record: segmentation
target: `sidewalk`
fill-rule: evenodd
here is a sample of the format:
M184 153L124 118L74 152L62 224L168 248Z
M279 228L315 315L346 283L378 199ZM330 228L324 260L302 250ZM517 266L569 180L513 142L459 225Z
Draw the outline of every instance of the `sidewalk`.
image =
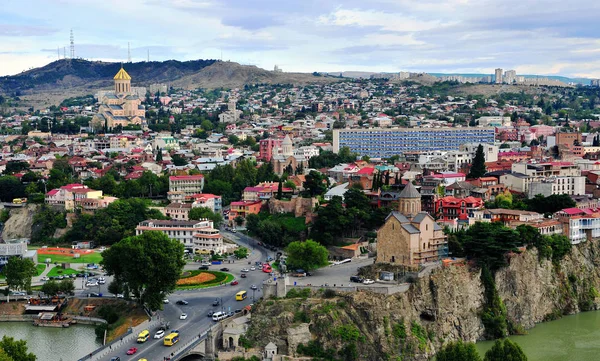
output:
M47 276L47 274L57 265L51 264L47 264L47 266L45 270L38 276L34 277L32 277L32 285L36 284L34 283L43 284L43 283L41 280L42 278Z

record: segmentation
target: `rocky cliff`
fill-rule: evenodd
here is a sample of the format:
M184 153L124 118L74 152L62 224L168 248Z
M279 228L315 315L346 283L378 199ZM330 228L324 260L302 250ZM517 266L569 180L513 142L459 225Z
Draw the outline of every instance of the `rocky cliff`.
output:
M330 355L340 359L381 360L401 359L406 360L427 360L444 342L460 339L470 341L481 340L486 332L480 318L485 301L479 270L465 266L452 266L435 271L429 276L417 280L407 292L388 296L365 292L338 294L325 291L306 297L264 300L256 306L247 338L257 346L263 346L272 341L277 344L280 353L295 355L301 354L319 357ZM547 260L539 260L537 251L533 249L511 256L509 266L497 272L495 278L498 293L506 308L508 320L519 330L530 328L540 322L557 318L563 315L597 308L600 285L600 247L597 240L573 247L572 253L558 263Z
M3 240L18 238L30 238L32 231L34 215L38 212L40 207L34 204L28 204L23 207L10 209L10 217L5 223L1 236Z

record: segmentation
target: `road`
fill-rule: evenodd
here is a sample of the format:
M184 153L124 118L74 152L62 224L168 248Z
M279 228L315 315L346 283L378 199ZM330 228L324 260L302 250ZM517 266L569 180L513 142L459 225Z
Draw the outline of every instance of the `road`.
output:
M255 261L264 261L267 256L267 252L264 248L255 246L252 239L241 234L223 231L223 235L241 245L249 248L252 252L247 260L238 260L230 264L226 262L222 265L214 265L210 268L217 270L226 266L240 284L236 286L226 285L218 287L197 290L179 291L172 294L168 297L170 304L165 304L164 310L157 312L161 319L169 320L171 324L171 329L177 329L180 333L180 344L184 344L208 329L213 322L211 318L207 316L208 312L221 310L232 311L253 303L253 291L249 288L252 284L257 285L259 289L255 292L256 299L262 295L261 287L263 281L269 276L258 269L247 273L247 278L240 278L242 268L249 268L248 261L253 265ZM172 349L163 345L163 340L150 338L145 344L138 344L133 340L129 342L117 343L111 347L115 351L106 356L95 360L109 361L111 357L117 356L124 360L137 360L143 358L153 361L158 361L170 355ZM244 301L235 301L235 294L242 290L248 290L248 298ZM131 347L138 347L138 352L133 356L127 356L126 351ZM217 297L222 301L222 306L213 308L212 303ZM200 264L188 264L185 269L197 269ZM175 304L179 300L185 300L190 303L184 306ZM189 317L185 320L179 319L180 313L187 313ZM150 329L152 338L157 329ZM94 286L92 291L97 292ZM106 290L100 287L101 291Z

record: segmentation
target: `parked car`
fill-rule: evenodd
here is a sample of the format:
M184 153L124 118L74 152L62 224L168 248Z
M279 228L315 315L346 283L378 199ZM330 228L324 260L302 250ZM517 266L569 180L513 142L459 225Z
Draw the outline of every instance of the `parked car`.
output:
M155 333L154 338L155 339L159 339L163 337L164 337L165 333L165 331L163 330L159 330Z
M165 298L163 301L164 304L169 304L170 303L169 299Z
M86 285L86 287L94 287L99 285L98 282L87 282Z
M187 305L190 303L187 301L183 300L179 300L175 303L178 305Z
M10 295L15 296L25 296L26 294L25 292L11 291Z
M112 361L121 361L120 357L116 356L114 357L113 357L109 360Z
M221 268L220 271L227 272L230 270L227 268Z
M253 290L257 290L259 288L257 286L253 284L253 286L252 284L250 288Z
M236 314L240 313L243 311L241 309L237 309L233 312Z
M103 294L99 293L92 292L88 294L88 297L102 297L102 295Z
M50 279L47 277L42 277L41 280L43 282L47 281Z
M136 347L131 347L126 353L127 355L131 355L135 354L138 350Z
M241 276L241 278L245 278L248 276L244 273L242 273Z
M351 282L362 283L364 281L363 278L362 278L358 276L351 276L350 279Z
M188 315L186 313L182 313L179 318L180 320L184 320L187 319Z
M208 317L212 317L212 315L216 312L212 311L209 311L207 315Z
M208 262L202 262L201 265L204 266L209 266L212 264Z
M241 272L247 272L251 271L247 268L243 268L242 270L241 268Z
M215 307L220 305L220 303L219 299L215 299L212 304L212 306L213 306Z
M197 269L202 270L207 270L210 268L207 266L201 266Z
M230 283L232 287L233 286L240 284L239 283L238 281L233 281Z
M363 284L371 284L375 283L375 281L371 279L364 279L363 282Z

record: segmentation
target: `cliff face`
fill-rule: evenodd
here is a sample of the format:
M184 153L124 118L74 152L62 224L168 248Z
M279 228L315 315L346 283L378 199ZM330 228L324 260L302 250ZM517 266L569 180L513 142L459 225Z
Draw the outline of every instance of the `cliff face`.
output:
M34 216L39 210L39 206L34 204L28 204L20 208L14 208L10 210L10 217L6 222L2 231L2 239L27 238L31 237Z
M325 291L308 298L264 300L256 306L247 336L257 346L263 346L272 341L277 344L280 354L298 355L298 343L306 346L308 338L318 342L319 346L312 344L308 352L331 352L341 359L386 360L399 356L406 360L426 360L445 342L458 339L473 341L483 338L484 330L480 317L484 304L484 288L480 280L480 271L463 266L455 266L435 271L431 276L417 280L407 292L388 296L364 292L334 295ZM495 279L498 292L506 307L508 319L515 325L530 328L537 323L584 310L597 309L600 283L600 248L597 241L576 246L558 265L546 260L540 262L535 249L511 257L509 266L497 272ZM355 358L346 357L354 352ZM301 353L307 354L305 347Z

